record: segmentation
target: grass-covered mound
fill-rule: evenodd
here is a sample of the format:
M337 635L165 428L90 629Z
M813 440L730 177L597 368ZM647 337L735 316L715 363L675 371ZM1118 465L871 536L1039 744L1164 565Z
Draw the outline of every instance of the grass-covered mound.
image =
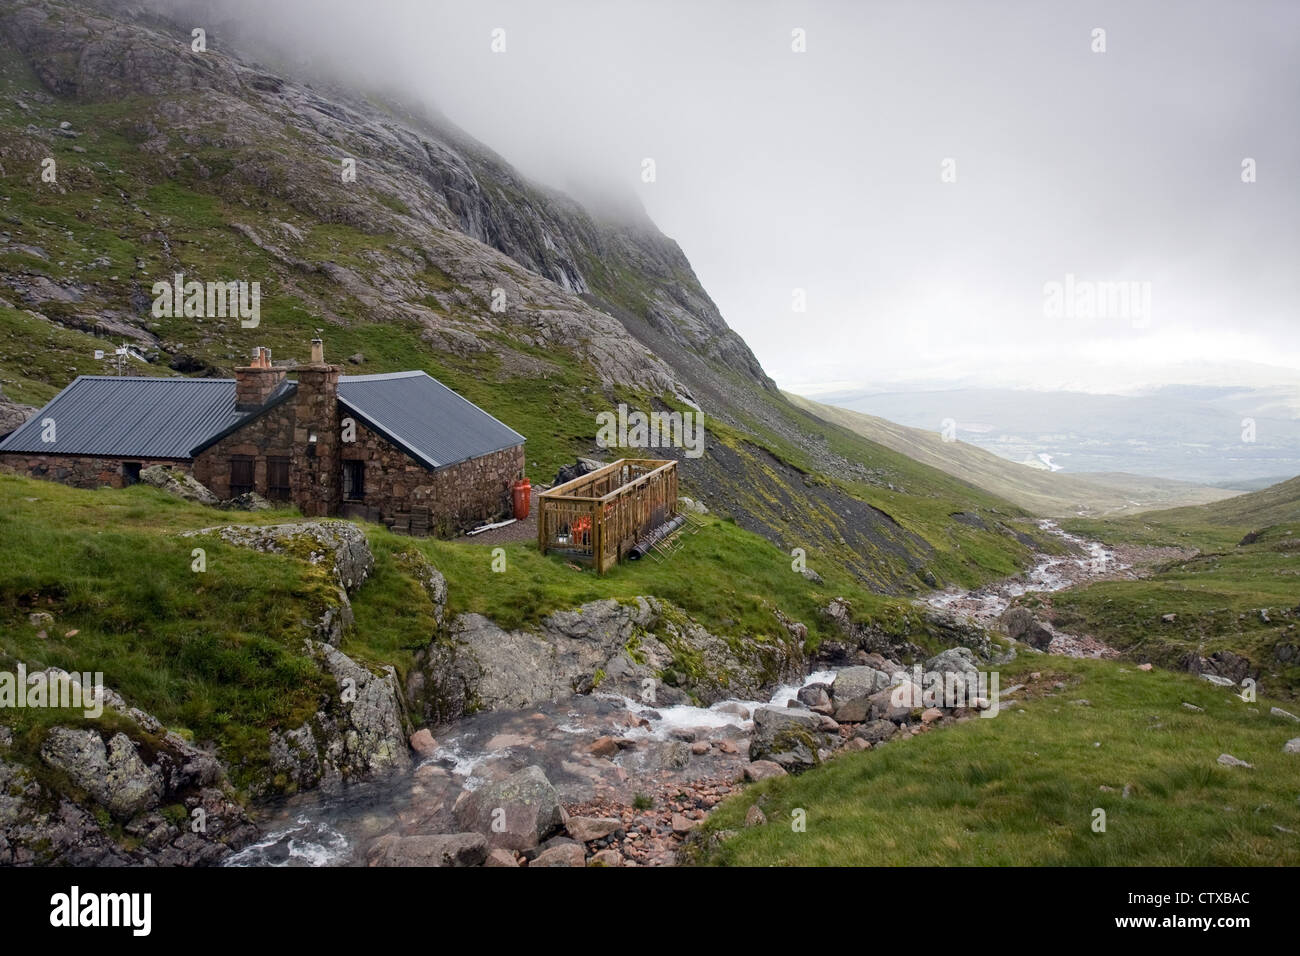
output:
M330 681L301 647L334 592L325 567L287 555L268 554L224 544L218 537L183 538L180 532L218 525L302 520L295 512L227 512L184 502L150 487L92 491L0 474L0 666L54 667L98 673L129 702L196 740L216 745L228 763L254 771L265 762L269 730L296 728L315 710ZM836 596L850 599L855 617L887 634L932 647L921 615L908 603L868 593L848 573L808 555L824 582L816 584L794 570L790 558L770 542L727 521L709 517L669 560L626 563L604 577L573 569L557 556L541 557L531 542L506 545L506 571L492 572L493 549L470 543L399 537L376 525L364 526L376 559L372 576L351 596L355 621L340 649L364 665L393 664L403 677L417 652L435 637L434 609L406 556L420 550L448 579L448 614L479 611L507 627L529 626L553 611L600 599L653 595L671 601L719 636L785 637L777 610L807 625L809 649L831 634L818 611ZM45 725L70 718L57 711L9 710L0 714L34 754ZM194 547L206 549L206 572L192 571ZM53 622L32 623L35 613L52 614Z
M11 671L17 662L104 674L104 681L132 703L198 740L217 743L229 762L265 759L268 727L295 727L314 711L324 685L318 667L301 652L306 622L317 616L331 593L324 569L288 557L254 552L224 544L215 538L183 539L176 532L227 523L269 523L291 519L289 513L226 513L184 502L142 485L120 491L86 491L0 474L0 666ZM18 731L17 738L38 747L43 724L66 722L68 715L54 710L6 709L0 718ZM206 549L206 572L192 571L194 547ZM51 624L30 616L42 613L54 616Z
M1189 655L1206 657L1227 651L1248 659L1266 690L1291 696L1300 692L1300 478L1207 506L1152 512L1123 519L1070 522L1070 529L1114 543L1179 547L1199 551L1197 556L1164 562L1143 580L1102 582L1051 596L1054 621L1065 630L1091 633L1112 645L1166 666L1180 667Z
M1001 671L1003 689L1040 672L1023 707L1005 701L997 718L972 720L860 753L845 754L806 774L761 782L727 801L709 818L708 831L735 830L705 861L725 865L1178 865L1300 865L1300 755L1281 752L1286 740L1300 735L1300 723L1269 715L1269 701L1246 703L1227 690L1186 675L1138 670L1126 663L1033 656ZM745 829L745 812L757 802L769 823ZM1218 765L1222 752L1253 764L1255 769ZM1105 833L1093 832L1094 810L1105 810ZM806 813L805 833L791 826L795 810Z

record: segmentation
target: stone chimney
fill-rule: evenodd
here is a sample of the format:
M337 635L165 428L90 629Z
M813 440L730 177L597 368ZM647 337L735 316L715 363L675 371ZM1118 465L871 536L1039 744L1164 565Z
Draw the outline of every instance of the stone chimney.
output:
M342 482L340 419L337 394L340 368L324 361L323 342L318 338L311 341L311 363L298 367L294 417L295 467L300 469L299 493L297 503L306 516L324 516L336 514L341 506Z
M235 368L236 390L236 410L246 411L261 408L287 376L284 368L273 368L269 348L255 347L250 365Z

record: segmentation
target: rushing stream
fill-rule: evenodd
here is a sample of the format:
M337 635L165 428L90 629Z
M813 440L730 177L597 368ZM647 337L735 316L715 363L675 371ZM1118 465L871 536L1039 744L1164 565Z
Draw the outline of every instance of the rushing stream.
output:
M785 707L803 684L781 687L769 701L726 701L709 708L682 706L655 708L621 696L594 693L520 710L495 711L466 717L441 730L438 750L401 778L354 785L334 794L312 793L288 800L269 812L262 839L227 859L225 865L323 866L328 865L364 865L365 847L377 836L395 829L413 832L456 832L452 808L462 792L532 765L540 766L566 805L601 799L631 804L637 794L706 777L735 779L748 761L747 746L752 708L770 703ZM636 743L610 759L589 751L595 741L609 736ZM802 683L833 680L832 672L812 674ZM692 744L709 744L705 753L692 752Z
M1050 519L1039 520L1040 529L1061 538L1071 550L1063 555L1041 555L1035 565L1024 574L973 590L949 589L935 592L924 599L925 604L953 615L968 618L986 628L992 628L1015 599L1030 592L1047 593L1059 591L1098 577L1113 577L1131 571L1131 566L1107 545L1065 532ZM1072 656L1102 657L1115 656L1114 651L1093 638L1068 634L1057 630L1050 622L1042 621L1041 625L1053 635L1048 652Z
M495 711L466 717L440 730L437 750L401 777L353 785L332 793L311 792L264 810L262 839L225 860L225 865L322 866L364 865L367 846L381 834L457 832L453 808L461 793L533 765L540 766L566 806L597 801L631 805L639 794L663 792L704 779L735 781L747 763L752 708L768 703L784 707L807 683L832 683L835 675L830 671L811 674L799 684L779 688L769 701L725 701L708 708L677 706L656 708L625 697L595 693L518 710ZM1053 522L1043 521L1039 527L1062 538L1072 547L1069 555L1045 555L1024 575L972 591L946 590L927 596L924 604L990 627L1016 597L1031 591L1054 592L1096 576L1120 572L1128 567L1106 546L1062 532ZM1054 631L1050 652L1098 657L1110 650L1101 644ZM611 739L621 741L617 754L592 752Z

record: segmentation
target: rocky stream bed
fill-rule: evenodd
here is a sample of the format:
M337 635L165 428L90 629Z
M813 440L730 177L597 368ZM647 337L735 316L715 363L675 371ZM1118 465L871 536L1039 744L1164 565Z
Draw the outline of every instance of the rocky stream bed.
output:
M850 645L844 665L797 676L760 699L722 699L707 707L648 703L622 693L594 691L521 707L504 707L464 717L411 738L417 757L412 771L328 793L310 792L263 811L261 837L224 861L231 866L494 865L672 865L691 832L716 804L749 780L808 769L842 751L876 748L976 716L982 705L947 707L899 706L897 693L915 671L881 653ZM1003 618L1014 599L1031 591L1051 592L1097 577L1137 574L1125 557L1098 543L1082 540L1045 521L1042 528L1065 539L1069 553L1042 556L1026 574L975 591L938 591L920 602L935 612L981 628L991 628ZM966 647L956 647L924 662L925 670L960 674L975 688L974 667L988 662ZM1114 652L1093 640L1051 630L1042 651L1079 656L1112 656Z

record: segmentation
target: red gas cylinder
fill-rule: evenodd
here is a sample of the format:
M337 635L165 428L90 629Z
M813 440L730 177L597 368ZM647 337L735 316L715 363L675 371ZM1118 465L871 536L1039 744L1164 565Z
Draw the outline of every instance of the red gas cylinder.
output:
M529 481L526 477L515 482L512 487L513 499L513 515L515 519L522 520L528 518L530 510L531 488Z

